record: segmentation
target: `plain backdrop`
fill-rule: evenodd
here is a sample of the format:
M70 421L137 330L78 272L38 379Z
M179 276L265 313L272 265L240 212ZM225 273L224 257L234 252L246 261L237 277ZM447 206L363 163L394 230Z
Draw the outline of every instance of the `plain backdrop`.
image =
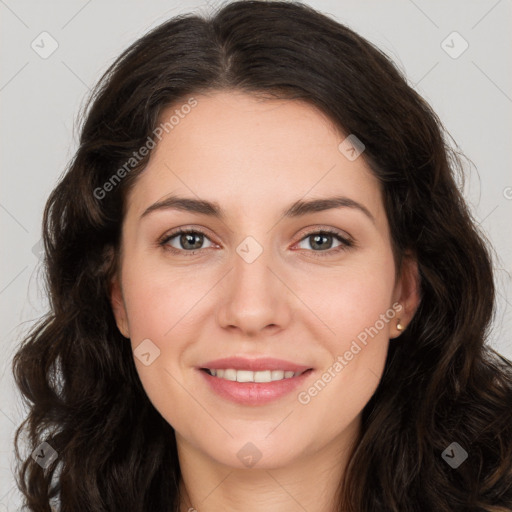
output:
M0 65L1 137L0 219L1 239L0 306L1 316L0 405L0 512L18 510L20 501L13 479L13 434L25 414L22 403L13 385L10 362L22 335L32 323L46 311L47 302L41 285L39 245L43 207L50 192L76 149L76 119L88 92L108 66L127 46L150 29L173 16L191 11L207 14L221 2L158 0L143 2L135 0L90 0L30 1L0 0ZM447 2L420 0L369 1L341 0L308 0L308 4L344 23L385 51L407 75L409 82L433 107L462 152L467 156L464 192L475 217L495 249L498 307L489 343L512 359L511 326L511 289L512 249L510 224L512 220L511 126L512 116L511 32L512 4L511 0L454 0Z

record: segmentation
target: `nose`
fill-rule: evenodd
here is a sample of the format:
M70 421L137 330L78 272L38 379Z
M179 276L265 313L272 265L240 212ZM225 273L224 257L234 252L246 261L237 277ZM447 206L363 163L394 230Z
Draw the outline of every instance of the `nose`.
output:
M281 276L276 264L272 261L271 250L265 250L253 261L236 254L234 258L233 267L224 280L220 294L220 301L217 310L217 319L222 328L240 331L241 335L252 337L260 335L265 331L278 332L287 327L291 317L290 302L292 294Z

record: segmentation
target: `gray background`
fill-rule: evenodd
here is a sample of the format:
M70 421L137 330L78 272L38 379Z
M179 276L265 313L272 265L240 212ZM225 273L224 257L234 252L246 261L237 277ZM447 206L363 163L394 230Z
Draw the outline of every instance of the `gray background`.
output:
M177 14L193 11L206 13L221 2L152 1L149 5L136 0L98 1L28 1L0 0L0 35L1 167L0 210L1 250L0 299L2 357L0 363L0 512L18 510L19 498L12 475L14 430L24 416L22 403L13 386L10 365L21 335L45 312L47 303L41 283L37 244L40 239L41 216L46 199L76 149L75 121L88 91L122 50L152 27ZM512 77L510 72L512 0L487 0L438 2L433 0L358 1L308 0L308 4L346 24L384 50L406 74L411 85L431 104L462 151L471 160L466 162L467 179L463 189L475 217L497 251L495 263L499 302L490 344L512 359L511 281L512 255L510 224L512 217L512 183L510 143L512 112ZM31 46L33 40L42 50L50 48L50 39L40 40L44 30L59 44L57 50L44 60ZM464 41L450 34L456 30L469 45L466 51L454 58L463 48Z

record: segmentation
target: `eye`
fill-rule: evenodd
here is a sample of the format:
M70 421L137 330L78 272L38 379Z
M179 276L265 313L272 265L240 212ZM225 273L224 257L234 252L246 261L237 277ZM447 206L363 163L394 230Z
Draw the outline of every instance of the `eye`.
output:
M158 243L163 248L175 254L186 254L190 256L195 255L197 251L215 246L201 229L189 229L178 229L164 236ZM300 240L299 244L309 240L308 246L305 249L312 253L315 257L322 257L331 255L355 246L353 241L343 236L336 230L328 228L309 232ZM333 239L338 241L339 245L332 248ZM206 247L202 247L206 239L211 244Z
M338 253L354 246L354 242L343 236L337 230L329 229L322 229L315 231L311 231L304 236L299 243L310 240L307 244L311 250L315 257L322 257ZM332 244L333 238L340 242L338 246L332 248Z
M197 250L201 249L205 239L211 242L203 231L196 229L180 229L165 236L158 244L171 252L176 253L189 252L193 254ZM168 243L172 241L174 243Z

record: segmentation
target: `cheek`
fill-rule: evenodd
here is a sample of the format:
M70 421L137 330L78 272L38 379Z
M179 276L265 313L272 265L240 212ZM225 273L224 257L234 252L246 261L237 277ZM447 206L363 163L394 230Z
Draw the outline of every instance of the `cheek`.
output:
M309 307L325 323L332 335L326 337L331 346L331 352L342 350L362 332L376 324L386 337L389 330L389 319L382 325L381 316L387 312L390 317L394 312L391 307L395 281L395 269L392 254L384 246L378 255L376 251L359 258L354 258L353 263L327 272L321 275L317 274L303 281L303 289L299 292Z
M311 410L315 410L315 417L329 425L338 425L336 418L353 418L362 410L376 389L384 368L389 342L389 330L397 316L397 311L392 306L395 276L394 262L390 252L388 258L384 249L380 256L350 268L339 269L330 281L325 280L323 287L312 296L318 298L315 306L321 318L329 328L331 334L323 337L323 344L329 355L325 360L325 364L312 388L304 390L301 403L311 402Z
M138 264L135 258L132 265L126 267L123 277L125 297L131 337L133 342L146 338L154 339L156 344L162 345L164 349L166 340L173 336L173 330L186 328L193 317L189 312L205 293L205 285L204 281L196 279L188 272L183 272L178 269L162 266L149 266L142 261Z
M391 251L385 246L350 257L345 265L318 268L313 272L290 273L285 277L293 286L295 294L302 299L300 303L290 298L290 307L300 308L302 312L297 318L314 332L314 336L333 356L349 350L352 339L358 339L364 342L365 332L376 324L381 338L385 338L389 329L389 321L384 325L378 320L390 307L394 281L394 263ZM183 351L187 333L197 330L206 312L216 308L211 301L214 293L206 297L218 280L218 273L193 271L189 267L183 268L148 264L147 259L133 257L123 273L124 294L127 305L132 344L136 347L141 341L148 338L160 348L161 352L179 354ZM281 300L289 300L285 293ZM378 350L373 348L366 351Z
M189 393L193 394L197 391L188 383L183 387L186 376L182 370L183 358L191 339L190 332L197 321L190 310L204 292L176 271L166 275L165 268L153 269L147 266L138 265L134 259L133 265L124 267L124 292L130 329L130 335L136 369L143 387L151 403L173 427L182 426L183 416L200 414L195 409ZM148 361L137 356L148 351L150 355ZM180 404L179 408L175 407L176 402Z

